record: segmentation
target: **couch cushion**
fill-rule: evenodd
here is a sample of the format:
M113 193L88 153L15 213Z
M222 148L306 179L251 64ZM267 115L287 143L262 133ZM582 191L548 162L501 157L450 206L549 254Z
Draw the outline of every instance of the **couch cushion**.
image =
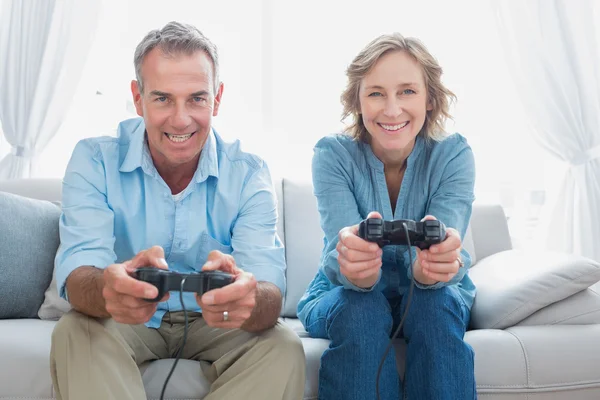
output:
M597 366L600 361L600 347L598 343L600 332L600 325L579 326L512 327L506 330L489 330L485 329L466 332L465 341L471 345L475 353L475 369L478 394L480 398L491 399L582 399L600 399L600 370Z
M49 366L49 360L51 336L55 323L48 321L42 321L35 319L15 319L13 320L0 320L0 372L0 399L28 399L45 400L54 398L52 388Z
M590 259L578 256L560 253L507 250L480 260L468 273L478 289L471 315L472 328L494 328L503 329L513 326L535 312L549 305L564 299L587 288L600 280L600 264Z
M9 193L0 192L0 249L0 286L2 290L0 294L0 318L35 318L44 298L44 292L50 283L54 265L54 257L59 244L58 222L60 215L60 209L50 202L32 199Z
M323 233L320 227L319 216L316 201L312 188L312 183L308 181L301 181L283 180L283 196L285 200L284 209L284 225L286 240L287 279L287 291L282 315L288 317L296 317L296 310L298 302L318 270L321 253L323 246Z

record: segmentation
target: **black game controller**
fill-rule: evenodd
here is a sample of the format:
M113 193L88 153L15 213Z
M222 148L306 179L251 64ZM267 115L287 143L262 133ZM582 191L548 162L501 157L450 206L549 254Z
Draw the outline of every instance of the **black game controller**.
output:
M137 279L154 285L158 290L158 295L153 299L145 299L152 302L159 301L168 291L181 291L181 282L185 277L185 282L183 288L183 292L195 292L201 295L210 290L226 286L234 282L234 276L230 274L219 271L210 271L191 273L180 273L172 271L149 267L143 267L134 271L133 277Z
M440 243L446 238L446 228L444 224L437 220L428 220L417 222L410 220L401 220L387 221L377 218L370 218L360 222L358 236L368 241L377 243L381 247L388 245L408 245L406 234L403 227L405 223L407 227L411 246L415 246L421 249L428 249L431 245Z

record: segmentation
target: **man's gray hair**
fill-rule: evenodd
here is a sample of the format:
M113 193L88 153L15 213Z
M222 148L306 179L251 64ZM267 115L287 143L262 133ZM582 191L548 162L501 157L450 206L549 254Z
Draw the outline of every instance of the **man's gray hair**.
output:
M214 93L217 94L219 83L219 68L217 47L194 26L177 22L170 22L161 29L150 31L136 47L134 58L134 64L136 77L140 93L143 93L143 83L141 73L142 64L146 55L155 48L158 47L165 56L176 56L182 54L191 55L198 51L204 51L211 60L213 65L214 81Z

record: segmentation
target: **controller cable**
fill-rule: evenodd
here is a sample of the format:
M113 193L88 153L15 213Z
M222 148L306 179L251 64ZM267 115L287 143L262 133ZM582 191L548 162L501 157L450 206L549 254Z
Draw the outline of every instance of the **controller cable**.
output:
M390 339L389 343L379 364L376 379L376 391L377 399L380 400L379 387L379 378L387 355L393 345L393 342L397 337L407 316L411 302L415 283L414 274L411 273L411 283L409 288L406 306L404 313L396 330ZM409 259L411 271L412 273L413 263L412 251L411 247L410 236L406 223L402 223L409 250ZM401 386L404 398L404 385L406 374L406 370L404 370L404 375L401 379Z
M166 388L169 381L173 373L183 351L184 347L186 343L188 331L188 313L185 307L183 298L184 286L187 277L183 277L180 286L179 296L182 309L184 313L184 319L185 323L184 327L183 342L181 346L176 355L175 361L166 379L161 392L160 400L163 400Z

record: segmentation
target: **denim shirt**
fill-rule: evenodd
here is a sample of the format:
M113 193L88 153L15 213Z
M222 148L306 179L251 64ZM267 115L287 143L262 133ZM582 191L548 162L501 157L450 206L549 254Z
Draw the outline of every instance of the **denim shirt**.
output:
M277 212L275 195L269 171L265 163L256 156L242 152L238 142L225 143L215 131L211 130L201 154L195 175L186 189L179 196L173 196L170 189L158 173L151 158L145 136L145 126L141 117L122 122L119 126L117 138L109 137L93 138L80 141L74 150L63 181L62 210L59 226L61 244L55 259L57 286L62 297L66 299L65 281L71 272L80 266L89 265L102 269L114 263L129 260L139 252L155 245L163 247L169 270L184 272L200 271L210 251L217 250L233 256L239 267L254 274L257 281L266 281L275 284L285 294L285 266L284 249L276 231ZM172 295L168 301L159 303L157 311L146 326L158 327L166 311L182 310L179 297ZM192 292L184 294L185 308L192 311L201 311Z
M457 133L437 142L417 136L414 147L407 160L407 165L393 214L382 162L375 156L369 144L354 140L348 135L339 134L323 138L315 145L312 165L313 183L319 211L321 228L324 233L324 246L320 261L320 267L297 307L299 319L305 324L311 309L321 296L338 286L357 291L379 290L388 298L404 295L410 284L412 277L407 246L387 246L383 248L381 273L376 284L371 289L364 289L356 286L340 273L337 250L338 234L342 228L357 224L372 211L378 211L385 220L404 219L419 221L426 215L433 215L447 226L456 229L463 239L469 224L474 198L475 166L472 151L465 138ZM440 282L430 285L415 284L420 288L433 290L449 285L457 285L465 304L471 308L475 294L475 287L467 273L471 263L471 256L462 248L461 255L464 265L449 283ZM413 261L416 260L416 247L411 247Z

